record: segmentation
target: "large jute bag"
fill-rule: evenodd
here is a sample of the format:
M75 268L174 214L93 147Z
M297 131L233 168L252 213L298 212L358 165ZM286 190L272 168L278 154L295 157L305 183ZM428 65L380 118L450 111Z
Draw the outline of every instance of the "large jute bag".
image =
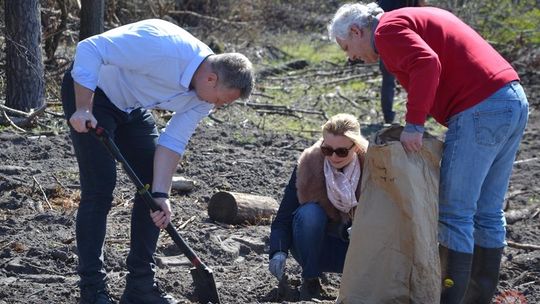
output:
M350 244L346 257L337 303L348 304L411 303L434 304L439 303L441 283L437 239L439 171L442 149L442 142L425 133L421 152L407 154L398 139L403 127L393 127L382 130L376 134L374 142L370 143L367 153L361 183L361 193L359 203L351 230Z

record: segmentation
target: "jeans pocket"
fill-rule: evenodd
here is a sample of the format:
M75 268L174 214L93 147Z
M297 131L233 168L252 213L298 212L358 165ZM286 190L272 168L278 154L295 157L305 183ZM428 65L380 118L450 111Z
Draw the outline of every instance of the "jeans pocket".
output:
M491 146L499 144L506 138L509 131L512 115L512 108L505 108L503 109L497 109L486 111L481 111L474 113L474 123L476 143L480 145Z

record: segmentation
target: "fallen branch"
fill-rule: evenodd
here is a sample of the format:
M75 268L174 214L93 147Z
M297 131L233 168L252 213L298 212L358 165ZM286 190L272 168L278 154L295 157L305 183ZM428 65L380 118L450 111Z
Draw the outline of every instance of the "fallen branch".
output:
M23 133L26 133L26 130L23 129L16 125L9 117L6 112L7 111L2 111L3 116L6 121L7 121L9 125L13 127L14 129Z
M347 82L353 80L361 78L367 78L371 76L373 76L373 74L357 74L359 75L354 75L346 77L333 80L325 82L324 81L321 85L325 86L326 85L330 85L343 82Z
M518 249L533 250L540 250L540 246L539 245L527 244L519 243L511 241L507 241L508 246L514 248Z
M265 104L259 103L245 102L236 104L241 105L248 106L254 109L259 113L276 114L286 115L298 117L298 116L294 114L298 113L320 115L324 116L326 114L322 111L311 110L292 108L288 107L290 106L281 105Z
M37 109L34 109L27 113L27 112L22 111L10 108L4 105L0 104L0 109L4 110L3 111L4 117L12 126L17 126L19 131L25 131L19 127L30 126L33 120L39 115L43 113L47 107L47 103L45 103ZM6 112L10 113L17 116L22 117L22 119L18 119L15 121L12 119L10 119Z
M23 111L17 110L6 106L2 104L0 104L0 109L5 110L3 111L8 112L12 114L24 117L28 117L30 114Z

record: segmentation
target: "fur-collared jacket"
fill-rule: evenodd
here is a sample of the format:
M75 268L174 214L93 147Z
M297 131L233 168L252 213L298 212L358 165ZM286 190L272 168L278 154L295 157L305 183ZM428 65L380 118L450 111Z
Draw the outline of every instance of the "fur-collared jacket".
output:
M335 222L347 222L350 220L349 215L342 212L335 208L328 198L324 170L324 157L320 148L322 140L319 140L312 146L304 150L298 161L297 167L296 186L297 190L298 202L302 204L309 202L316 202L321 205L330 219ZM361 168L363 167L365 153L359 151L358 156ZM356 190L356 198L358 201L360 194L360 181Z
M340 212L332 205L327 196L324 172L324 156L320 150L321 141L319 141L311 147L306 149L302 154L295 169L292 173L279 208L271 226L269 258L272 258L275 253L279 251L287 253L292 244L292 225L295 211L303 204L309 202L316 202L321 205L326 212L333 225L329 224L327 227L327 233L330 229L330 226L336 227L336 232L342 237L341 228L349 225L350 220L348 215ZM365 151L361 151L358 155L362 168L364 161ZM357 198L360 196L360 184L356 191Z

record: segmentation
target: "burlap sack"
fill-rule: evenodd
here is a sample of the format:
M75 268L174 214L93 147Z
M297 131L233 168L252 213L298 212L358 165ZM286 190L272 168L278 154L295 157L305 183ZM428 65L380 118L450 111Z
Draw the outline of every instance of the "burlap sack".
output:
M442 149L442 142L428 135L424 136L422 150L418 153L406 154L399 141L399 136L403 127L394 127L380 131L368 149L361 184L361 195L351 231L351 240L347 254L337 303L349 304L410 303L435 304L439 303L440 291L440 268L437 240L439 168Z

